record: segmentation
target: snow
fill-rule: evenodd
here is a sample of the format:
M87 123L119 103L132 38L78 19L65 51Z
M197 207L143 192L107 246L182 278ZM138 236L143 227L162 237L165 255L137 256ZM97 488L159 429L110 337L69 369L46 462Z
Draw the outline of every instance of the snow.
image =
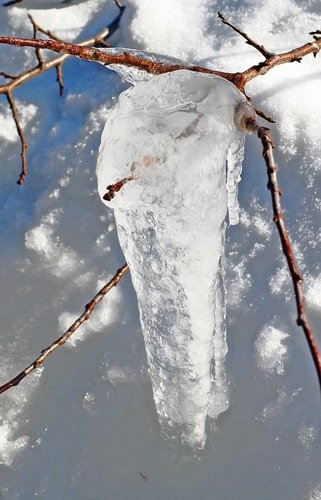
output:
M209 6L207 0L200 0L196 2L193 0L180 1L174 3L170 0L163 0L161 4L144 0L134 0L132 3L136 11L131 27L134 39L138 42L143 44L147 50L161 53L165 53L171 56L182 58L183 60L205 58L215 55L211 41L211 38L203 37L204 43L199 44L199 38L206 30L209 13Z
M104 0L88 0L81 5L76 5L66 6L62 12L59 8L54 8L50 9L50 15L48 15L48 10L32 9L28 9L28 13L32 16L36 23L47 30L55 30L55 35L70 42L75 39L97 11L99 7L104 5ZM15 6L12 10L12 14L10 17L10 23L14 30L18 32L25 29L26 25L26 10Z
M284 359L286 355L287 349L283 341L288 338L288 334L270 325L265 325L259 334L256 342L257 358L258 366L269 374L275 372L280 375L284 373Z
M309 287L307 291L306 298L308 304L314 309L320 313L321 311L321 275L319 275L309 280Z
M207 440L203 451L194 457L178 441L169 442L160 434L135 296L129 274L118 284L116 297L98 311L79 333L79 340L58 350L38 373L0 398L0 491L3 498L87 498L179 499L212 498L244 498L313 500L321 496L320 461L321 457L320 404L317 380L303 334L297 326L293 294L271 214L270 194L266 188L266 175L257 138L251 136L246 139L242 179L238 186L240 223L226 230L226 320L228 352L224 361L230 407L206 425ZM5 108L1 107L1 150L0 222L1 233L0 300L1 324L0 376L2 383L16 374L62 333L63 319L73 321L103 282L107 281L124 261L117 237L113 211L102 205L97 192L95 170L101 133L108 114L129 84L100 65L71 59L64 65L65 97L60 100L53 71L29 82L14 93L22 110L34 110L36 114L26 114L25 130L28 141L28 178L24 187L15 186L20 168L20 146ZM263 58L215 18L218 9L271 51L282 51L313 40L307 33L320 27L320 2L235 0L185 2L176 0L169 15L166 2L129 0L120 31L113 36L110 45L154 52L219 69L239 70L259 62ZM320 59L308 56L302 63L282 66L251 82L247 90L254 105L277 118L277 125L270 125L274 141L285 216L305 279L309 315L320 344L320 157L321 103L319 96ZM97 32L117 15L117 9L108 1L65 5L57 11L38 9L34 17L60 34L67 22L65 8L74 8L68 36L84 38ZM262 370L255 341L269 324L289 336L279 345L287 348L281 372ZM28 0L0 12L1 33L32 34L25 17ZM33 49L1 48L1 70L16 73L36 62ZM225 404L224 391L219 407Z
M18 138L16 127L12 117L11 112L6 105L1 105L0 109L2 116L2 124L0 132L0 137L5 140L11 142L16 142ZM32 104L25 104L21 102L17 101L17 105L19 109L19 115L21 120L21 124L23 128L27 126L32 119L36 116L37 111L37 107Z

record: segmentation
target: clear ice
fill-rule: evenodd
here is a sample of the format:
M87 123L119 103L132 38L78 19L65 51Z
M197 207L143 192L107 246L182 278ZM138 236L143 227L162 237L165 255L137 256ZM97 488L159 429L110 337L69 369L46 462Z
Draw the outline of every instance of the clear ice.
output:
M155 403L161 426L166 436L174 436L194 448L202 448L206 440L206 416L215 417L228 407L228 383L225 371L225 358L227 350L225 326L224 243L228 200L226 168L228 154L235 167L229 178L229 188L234 222L236 217L235 185L239 177L239 161L230 147L243 136L235 124L235 110L245 105L245 98L232 84L221 78L183 70L145 80L120 95L118 103L109 115L102 136L97 168L98 190L103 202L114 210L120 244L130 269L133 284L136 291ZM103 199L108 186L125 178L130 178L109 202Z
M116 55L122 55L126 54L153 62L175 65L177 64L182 65L183 63L181 60L168 56L145 51L135 49L131 49L116 47L106 48L99 49L107 54ZM124 79L134 85L139 82L148 80L154 77L153 74L134 66L129 66L122 64L110 64L106 67L118 73Z

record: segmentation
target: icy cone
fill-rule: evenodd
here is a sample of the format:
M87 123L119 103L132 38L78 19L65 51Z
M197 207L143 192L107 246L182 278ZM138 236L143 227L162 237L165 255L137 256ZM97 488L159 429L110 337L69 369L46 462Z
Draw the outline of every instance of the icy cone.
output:
M228 400L224 361L227 349L225 335L224 276L223 264L225 221L227 211L226 160L230 146L241 135L234 123L235 109L246 99L231 83L220 78L187 71L179 71L155 77L139 84L120 95L119 102L109 115L102 137L97 169L99 193L104 203L114 210L120 244L130 268L133 284L136 290L155 403L161 425L166 434L179 436L192 447L204 447L206 437L205 428L207 415L215 416L227 408ZM116 190L106 187L111 185L117 186Z

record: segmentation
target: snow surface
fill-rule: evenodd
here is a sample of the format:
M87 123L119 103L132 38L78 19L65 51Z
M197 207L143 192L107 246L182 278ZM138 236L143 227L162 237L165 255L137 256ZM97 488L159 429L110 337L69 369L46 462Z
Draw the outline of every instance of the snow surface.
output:
M0 439L1 452L0 491L4 498L86 499L91 498L188 499L217 497L232 500L243 498L316 500L321 494L320 461L321 457L320 408L318 385L305 340L295 324L295 308L276 232L271 221L270 201L260 148L254 137L247 138L242 178L239 186L240 224L227 230L226 254L227 330L228 352L225 369L229 381L230 407L207 427L208 440L204 451L196 457L160 436L151 387L136 301L129 276L117 287L118 298L108 297L97 312L104 311L95 332L87 323L84 339L54 354L42 371L2 397ZM66 97L59 99L54 72L32 81L14 93L25 110L36 110L26 114L26 133L28 138L29 178L23 189L14 185L19 173L19 141L1 137L1 191L0 204L1 236L1 380L16 374L62 331L65 315L78 314L97 290L98 282L106 282L124 260L116 236L113 214L99 200L94 172L103 124L121 92L129 85L100 65L73 60L64 66ZM112 36L112 45L147 50L221 69L240 70L258 62L263 58L215 18L218 9L271 50L284 50L308 42L310 30L320 29L320 2L312 0L304 3L292 0L187 2L178 0L166 10L166 2L137 0L129 3L120 32ZM320 60L311 56L300 63L281 67L251 83L248 90L256 106L275 116L279 123L272 127L286 218L304 276L311 320L320 340L320 291L321 105L319 86ZM91 1L74 6L74 27L67 33L70 38L91 36L109 22L117 12L112 3ZM255 342L261 332L270 326L288 334L282 344L286 349L282 373L268 373L259 366ZM1 9L0 25L2 33L31 35L23 2L12 9ZM1 48L2 71L17 72L35 62L33 49ZM58 31L65 25L65 8L41 12L41 22ZM7 132L10 117L1 113L1 129Z

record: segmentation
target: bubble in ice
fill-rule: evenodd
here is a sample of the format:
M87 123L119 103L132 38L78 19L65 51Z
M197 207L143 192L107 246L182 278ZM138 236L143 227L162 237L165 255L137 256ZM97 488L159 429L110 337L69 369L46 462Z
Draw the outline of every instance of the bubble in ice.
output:
M232 84L221 78L183 70L151 78L124 92L108 117L102 137L97 167L98 189L103 202L114 210L119 240L130 269L133 283L137 296L155 403L162 429L169 436L178 437L193 447L203 447L206 439L205 427L207 416L215 417L228 407L228 382L225 371L225 358L227 351L225 325L224 249L225 220L229 199L232 209L231 222L237 222L236 184L239 180L242 155L234 144L243 145L242 134L235 124L235 110L247 105L244 97ZM234 167L229 175L228 195L226 183L227 156Z

